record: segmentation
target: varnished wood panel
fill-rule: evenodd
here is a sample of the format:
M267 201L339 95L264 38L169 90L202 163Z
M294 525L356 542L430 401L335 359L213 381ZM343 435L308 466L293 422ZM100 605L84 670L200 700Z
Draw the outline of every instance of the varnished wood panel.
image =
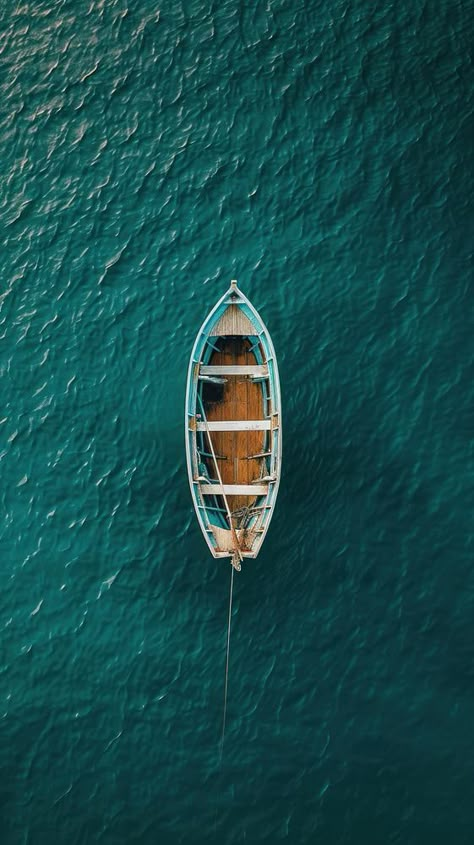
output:
M247 485L260 477L262 461L258 459L248 460L248 456L263 452L265 444L265 431L212 431L211 435L215 453L226 457L225 461L219 458L218 462L223 484ZM209 421L250 420L264 420L263 396L261 384L241 375L229 375L223 389L222 401L206 403L206 416ZM228 337L221 352L214 352L209 365L251 366L257 363L248 341L238 337ZM250 505L254 499L249 496L230 495L228 500L231 511ZM209 473L215 477L215 470L211 459L207 459Z

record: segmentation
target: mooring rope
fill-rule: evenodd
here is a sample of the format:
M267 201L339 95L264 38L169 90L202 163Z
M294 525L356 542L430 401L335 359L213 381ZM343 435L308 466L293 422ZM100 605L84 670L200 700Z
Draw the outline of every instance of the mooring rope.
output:
M219 764L222 760L225 736L226 721L227 701L229 666L230 640L231 623L233 591L234 566L231 567L231 578L229 600L228 622L227 631L226 661L225 668L224 700L222 732L221 738Z

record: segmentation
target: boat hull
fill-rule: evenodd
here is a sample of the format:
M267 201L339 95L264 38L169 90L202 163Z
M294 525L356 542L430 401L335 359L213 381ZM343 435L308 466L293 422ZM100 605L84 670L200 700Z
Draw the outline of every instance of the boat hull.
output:
M192 498L199 524L208 547L214 557L231 557L234 561L257 557L271 521L278 491L281 469L281 404L278 368L270 335L258 313L233 281L231 286L211 311L198 332L189 363L186 396L186 448L187 468Z

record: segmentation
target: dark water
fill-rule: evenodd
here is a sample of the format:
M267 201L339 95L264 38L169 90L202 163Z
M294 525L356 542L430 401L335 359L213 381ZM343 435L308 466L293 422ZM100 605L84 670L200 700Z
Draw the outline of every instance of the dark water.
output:
M345 843L422 845L474 842L473 441L473 7L468 1L334 2L169 0L160 6L150 0L2 0L0 15L1 102L0 453L1 486L0 835L1 845L75 843ZM275 518L260 557L236 578L230 669L228 728L222 768L218 769L229 567L210 558L195 520L185 475L183 424L185 370L196 329L234 276L271 330L279 359L285 412L284 473Z

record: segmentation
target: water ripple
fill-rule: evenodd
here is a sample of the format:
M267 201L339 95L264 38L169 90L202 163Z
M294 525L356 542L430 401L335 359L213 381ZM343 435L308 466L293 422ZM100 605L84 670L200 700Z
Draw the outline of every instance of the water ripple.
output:
M426 4L256 4L246 7L201 0L153 8L151 3L93 0L81 8L65 0L7 5L0 14L1 95L0 124L4 147L0 216L3 228L0 316L2 403L0 414L2 629L0 716L5 738L0 758L5 843L42 840L52 824L60 840L93 840L189 842L295 841L422 840L471 829L472 689L468 628L472 615L472 531L470 514L472 406L470 298L469 131L473 112L469 17L459 2L441 4L433 16ZM190 502L184 468L182 417L187 360L196 330L229 279L235 276L262 313L277 347L285 409L284 472L275 519L262 553L236 582L232 628L228 728L222 769L217 770L229 573L206 556Z

